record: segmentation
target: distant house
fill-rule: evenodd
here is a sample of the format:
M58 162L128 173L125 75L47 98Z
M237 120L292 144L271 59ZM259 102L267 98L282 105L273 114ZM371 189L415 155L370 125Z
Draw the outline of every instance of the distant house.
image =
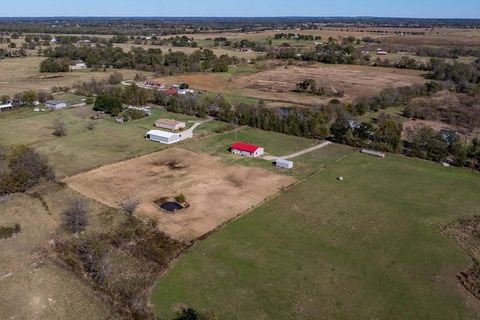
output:
M13 105L12 101L7 101L5 104L1 105L0 106L0 112L3 111L9 110L13 109Z
M174 120L170 119L160 119L155 122L155 127L160 128L166 129L170 130L175 131L181 130L186 128L186 123L184 122Z
M158 130L151 130L146 133L146 138L148 141L152 141L161 143L166 144L171 144L179 142L185 139L188 139L193 137L193 133L191 132L179 133L175 133Z
M168 96L171 96L177 94L178 92L177 90L172 88L173 89L171 89L160 91L164 94Z
M263 155L264 153L264 148L257 146L248 144L241 142L237 142L233 144L232 144L230 149L233 154L249 157L259 157Z
M386 55L389 53L386 51L381 50L383 51L377 51L377 55Z
M283 159L277 159L276 162L276 166L277 168L286 169L292 169L294 165L295 164L291 161Z
M148 107L141 107L129 106L128 109L138 110L139 111L143 111L147 116L151 116L152 114L151 108L147 106Z
M162 83L150 80L148 80L144 82L144 84L145 86L157 89L165 89L165 85Z
M177 94L181 95L192 94L194 93L194 90L188 89L178 89L177 92Z
M80 70L84 70L87 69L87 65L85 63L81 62L71 66L69 66L70 71Z
M49 100L45 102L45 107L53 110L57 110L62 109L67 107L67 102L58 100Z

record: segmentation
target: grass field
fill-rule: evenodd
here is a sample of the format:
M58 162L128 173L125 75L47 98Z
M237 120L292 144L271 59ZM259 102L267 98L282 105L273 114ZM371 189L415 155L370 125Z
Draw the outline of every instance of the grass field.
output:
M238 140L247 143L264 147L266 153L276 156L281 156L286 155L306 149L315 145L317 141L300 137L286 135L274 132L262 131L258 129L245 127L241 127L236 131L234 130L225 134L217 135L197 141L193 141L185 144L184 147L194 151L202 152L214 155L230 155L228 150L233 143Z
M467 307L462 297L463 292L456 282L455 275L469 266L470 259L454 242L438 233L435 226L450 222L459 217L478 214L480 176L463 170L442 168L432 163L395 156L382 160L355 153L331 165L314 176L196 245L174 265L170 272L160 279L152 295L152 300L158 313L167 317L172 315L174 307L183 304L205 310L213 310L220 318L235 319L475 319L479 316ZM336 181L337 176L346 177L344 182Z
M61 77L49 79L35 79L34 77L40 73L40 62L45 58L31 56L31 57L0 60L0 95L12 95L28 90L44 90L49 91L54 86L71 86L78 82L88 81L92 79L99 80L107 79L114 71L121 72L125 79L133 79L137 73L142 73L146 76L150 76L151 73L133 70L115 69L109 69L105 72L101 71L94 72L90 70L62 73Z
M90 106L86 106L58 111L42 113L34 113L31 109L0 113L0 145L7 146L22 144L28 144L47 155L51 163L60 177L66 176L85 171L106 164L164 149L165 145L145 141L144 135L146 131L154 129L153 124L157 118L170 118L180 120L191 120L195 118L178 114L173 114L154 108L152 116L140 120L128 122L122 125L116 124L112 118L108 116L102 119L94 121L89 119L90 115L95 114ZM53 123L55 119L60 119L66 124L67 136L60 138L53 136ZM96 124L95 130L87 130L87 124L92 122Z

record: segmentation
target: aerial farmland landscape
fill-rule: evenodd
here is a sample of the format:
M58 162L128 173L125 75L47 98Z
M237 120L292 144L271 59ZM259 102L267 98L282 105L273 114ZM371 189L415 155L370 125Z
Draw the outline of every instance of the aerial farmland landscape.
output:
M21 0L5 4L0 19L0 320L123 319L127 320L308 319L480 319L480 4L475 1L405 1L401 4L370 0L308 1L185 1L181 4L146 0L141 4L130 1L69 3L55 0Z

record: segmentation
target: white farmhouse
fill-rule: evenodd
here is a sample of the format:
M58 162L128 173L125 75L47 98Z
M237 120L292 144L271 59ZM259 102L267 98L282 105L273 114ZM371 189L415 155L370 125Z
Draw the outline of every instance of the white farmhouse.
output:
M86 64L82 62L83 63L78 63L74 65L70 66L69 65L69 70L72 71L79 70L83 70L87 69L87 65Z

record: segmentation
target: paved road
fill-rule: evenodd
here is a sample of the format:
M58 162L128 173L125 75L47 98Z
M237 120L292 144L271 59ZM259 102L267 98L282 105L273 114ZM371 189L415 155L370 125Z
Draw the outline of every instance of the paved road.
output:
M261 158L270 161L274 161L278 159L283 159L287 160L290 159L306 154L325 147L332 144L332 142L327 141L318 145L292 154L280 157L270 156L265 156Z

